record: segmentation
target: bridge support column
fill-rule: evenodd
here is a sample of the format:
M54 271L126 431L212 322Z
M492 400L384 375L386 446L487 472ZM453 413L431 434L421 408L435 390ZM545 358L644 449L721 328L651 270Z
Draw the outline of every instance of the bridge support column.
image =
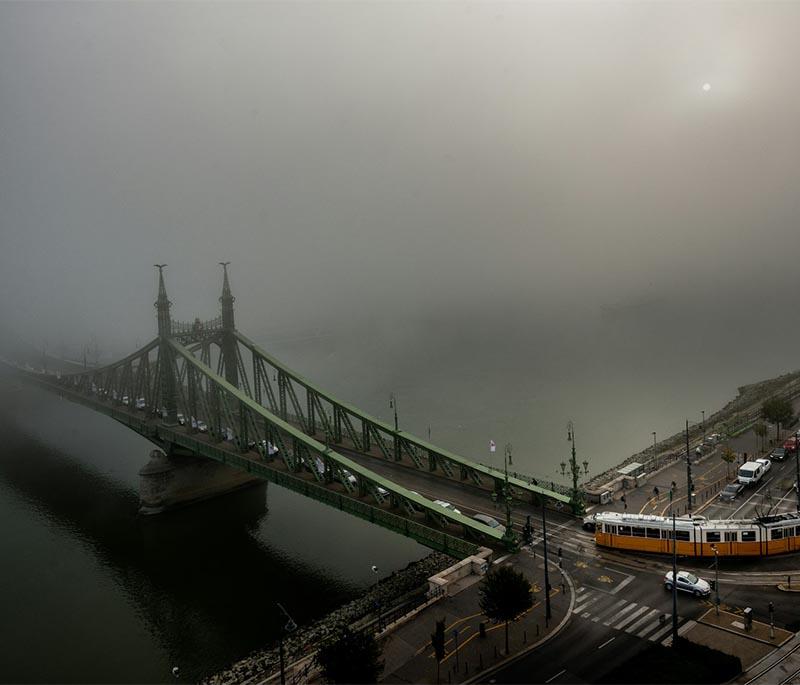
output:
M161 450L151 450L149 462L139 471L140 481L140 514L156 514L221 495L258 483L267 483L248 473L205 458L180 453L177 449L166 454Z

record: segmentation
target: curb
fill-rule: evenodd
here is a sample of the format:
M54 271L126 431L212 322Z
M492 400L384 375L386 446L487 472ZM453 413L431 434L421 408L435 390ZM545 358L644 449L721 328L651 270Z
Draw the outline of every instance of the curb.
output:
M475 683L483 682L495 673L502 668L514 663L557 636L566 626L571 618L576 599L574 585L569 573L563 570L563 577L569 586L571 595L569 607L566 614L559 624L549 633L538 641L514 655L511 655L494 665L485 669L466 680L461 682L465 685L469 685ZM557 569L558 565L551 561L549 563Z

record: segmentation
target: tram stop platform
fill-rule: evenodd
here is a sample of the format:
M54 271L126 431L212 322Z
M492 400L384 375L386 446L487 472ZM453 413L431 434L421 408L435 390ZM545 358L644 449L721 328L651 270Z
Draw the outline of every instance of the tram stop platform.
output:
M771 629L769 624L753 620L750 629L747 629L745 619L742 615L721 610L718 617L713 608L698 618L692 627L683 634L688 640L740 658L744 672L774 650L780 647L793 637L794 633L778 628ZM664 644L671 642L669 637Z

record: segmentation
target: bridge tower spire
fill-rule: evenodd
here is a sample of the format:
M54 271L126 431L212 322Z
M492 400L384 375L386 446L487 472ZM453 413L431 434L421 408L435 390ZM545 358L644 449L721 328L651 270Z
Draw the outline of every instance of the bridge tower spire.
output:
M233 386L238 388L238 372L237 343L235 335L234 303L235 299L231 292L227 268L230 262L218 262L223 268L223 283L222 294L219 300L221 304L222 318L222 353L226 380Z
M153 266L159 269L159 280L158 295L155 305L157 312L158 333L159 339L158 358L160 382L160 402L155 409L160 412L166 409L162 416L166 423L173 424L177 423L177 402L176 385L172 349L169 343L171 335L171 303L167 295L163 275L163 269L167 264L157 264Z

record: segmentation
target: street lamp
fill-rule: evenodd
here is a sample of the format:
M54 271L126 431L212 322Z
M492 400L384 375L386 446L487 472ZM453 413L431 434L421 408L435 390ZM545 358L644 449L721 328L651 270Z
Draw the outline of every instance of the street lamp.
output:
M279 649L280 671L280 677L281 685L285 685L285 671L284 648L284 636L294 631L297 627L297 625L282 605L276 602L278 607L287 619L286 623L281 630L279 634Z
M570 468L572 479L572 491L571 496L573 512L576 513L582 512L583 508L581 495L578 489L578 481L580 474L580 470L576 458L576 444L574 426L571 420L568 423L568 440L571 444Z
M719 607L720 603L719 592L719 584L718 565L718 561L719 551L716 545L712 545L711 548L713 550L715 557L715 589L716 595L715 599L716 609L716 615L719 616Z
M653 440L653 464L655 468L656 462L656 432L654 431L652 432Z
M390 393L389 407L394 410L394 424L395 432L399 431L398 430L398 423L397 402L396 397L394 393Z
M670 488L670 508L672 519L672 646L677 648L678 626L677 603L677 565L676 542L676 522L674 509L672 505L673 494L673 490Z
M377 617L377 621L378 633L381 629L381 604L380 597L379 578L378 574L379 570L377 565L372 565L371 570L375 574L376 582L375 586L376 588Z
M692 512L692 504L693 486L691 470L691 459L689 449L689 423L687 418L685 432L686 454L687 478L687 504L688 512Z
M704 447L705 445L705 436L706 438L705 429L705 410L701 411L702 417L702 443Z

